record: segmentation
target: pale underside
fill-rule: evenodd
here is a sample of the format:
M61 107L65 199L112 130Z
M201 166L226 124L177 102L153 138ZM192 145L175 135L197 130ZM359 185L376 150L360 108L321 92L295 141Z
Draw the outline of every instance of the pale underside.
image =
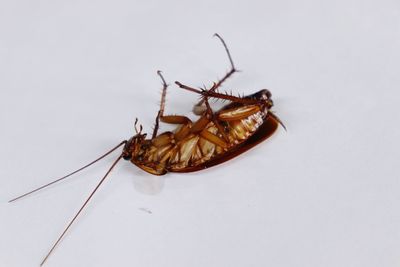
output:
M243 118L234 120L229 119L223 122L227 130L226 135L229 141L224 143L208 138L208 135L220 137L219 141L224 139L213 122L209 122L202 133L191 133L181 140L175 140L175 133L169 132L162 133L153 140L149 142L145 149L141 151L139 160L132 158L132 162L144 170L150 173L159 175L168 172L176 172L189 167L201 165L219 155L228 151L233 147L247 140L262 124L268 111L259 111ZM193 123L185 126L191 127ZM180 131L179 127L176 132Z

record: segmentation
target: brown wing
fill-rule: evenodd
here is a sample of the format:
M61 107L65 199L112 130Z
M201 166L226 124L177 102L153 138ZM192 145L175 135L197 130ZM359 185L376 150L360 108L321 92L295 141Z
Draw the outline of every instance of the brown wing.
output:
M260 143L271 136L275 132L278 127L279 123L271 116L267 116L263 123L251 137L244 142L234 147L228 151L217 156L208 161L196 166L189 166L185 168L180 169L171 171L172 172L178 172L182 173L187 172L192 172L204 169L220 164L233 158L239 155Z

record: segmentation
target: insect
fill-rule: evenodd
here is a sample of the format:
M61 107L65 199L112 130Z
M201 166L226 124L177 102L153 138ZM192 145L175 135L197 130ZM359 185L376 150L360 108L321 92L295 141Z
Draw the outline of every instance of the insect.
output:
M69 174L11 200L10 203L60 181L90 166L119 148L123 147L122 152L114 162L58 238L40 265L43 265L87 204L115 166L122 159L128 160L146 172L155 175L163 175L169 172L179 172L183 173L197 171L220 164L246 151L271 136L276 130L279 124L285 128L281 121L271 110L273 103L270 92L266 89L261 90L253 94L242 97L235 96L231 94L218 92L218 88L237 71L234 64L229 50L225 42L220 35L214 34L222 43L230 62L230 70L217 82L213 83L212 87L208 89L200 89L188 86L176 81L175 84L180 88L200 95L201 99L194 107L193 112L200 117L195 122L185 116L175 115L164 115L166 96L168 86L161 72L157 72L163 84L160 107L155 120L155 126L151 137L147 139L147 134L142 132L142 126L137 127L137 118L134 126L136 134L129 139L121 142L115 147L100 157L79 169ZM174 132L169 131L158 134L160 122L179 125ZM211 98L230 102L217 111L212 109L209 102Z

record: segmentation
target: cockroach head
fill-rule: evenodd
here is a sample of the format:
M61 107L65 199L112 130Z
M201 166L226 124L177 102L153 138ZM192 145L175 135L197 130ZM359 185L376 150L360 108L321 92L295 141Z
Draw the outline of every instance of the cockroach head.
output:
M140 149L146 138L147 134L141 134L141 132L139 132L128 140L125 145L122 152L122 156L125 160L129 160L133 157L132 156L137 154L140 150Z
M122 155L125 160L129 160L131 159L133 155L137 154L140 149L140 147L143 143L145 139L147 134L142 134L143 127L140 125L138 130L137 123L138 125L138 119L136 118L134 123L134 127L136 134L127 141L125 145L123 150Z

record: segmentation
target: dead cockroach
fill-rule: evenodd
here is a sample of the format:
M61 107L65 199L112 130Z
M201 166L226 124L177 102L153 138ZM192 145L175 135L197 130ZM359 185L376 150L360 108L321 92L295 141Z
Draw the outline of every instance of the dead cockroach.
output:
M157 72L161 79L163 84L160 108L155 120L155 126L151 138L147 138L146 134L142 132L142 125L137 129L137 118L135 122L136 134L128 140L123 141L115 147L97 159L77 170L67 175L13 199L8 202L12 202L62 180L92 165L123 145L122 153L114 162L56 241L40 265L43 265L63 237L114 167L122 158L131 162L148 173L156 175L163 175L169 172L191 172L205 169L224 162L246 151L271 136L280 124L284 127L278 117L271 112L273 104L270 91L264 89L244 97L239 97L217 91L224 81L237 72L225 41L219 35L215 34L224 47L230 62L230 71L209 89L199 89L188 86L176 81L175 84L184 89L200 95L201 101L194 106L193 112L200 117L197 121L193 122L186 116L170 115L164 115L166 92L168 86L160 71ZM209 98L231 102L214 113L209 103ZM173 132L168 131L158 135L160 121L165 123L181 125Z

